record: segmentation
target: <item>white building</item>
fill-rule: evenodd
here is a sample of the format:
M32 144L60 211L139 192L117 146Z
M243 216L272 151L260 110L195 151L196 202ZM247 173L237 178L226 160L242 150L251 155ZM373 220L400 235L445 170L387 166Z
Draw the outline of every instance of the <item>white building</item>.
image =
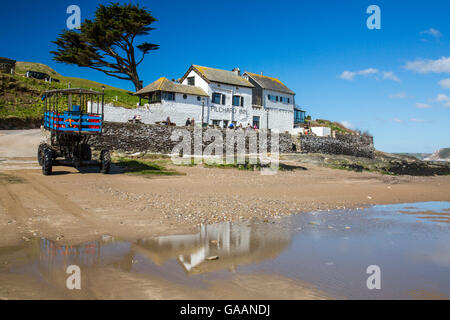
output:
M139 108L134 111L141 116L142 120L146 123L154 123L166 121L169 116L170 121L178 125L185 125L187 118L194 119L197 124L203 123L227 128L232 123L236 126L241 125L246 128L248 124L263 129L267 128L282 131L289 131L293 128L294 120L295 93L288 88L278 79L246 72L242 76L238 67L230 71L195 65L192 65L177 83L163 77L135 93L142 99L148 100L143 108ZM115 121L108 113L109 108L105 112L105 120Z
M244 76L248 81L254 85L252 97L252 104L253 122L260 122L262 128L275 128L281 131L290 131L293 129L294 119L295 93L286 86L279 80L275 78L248 72L244 72Z

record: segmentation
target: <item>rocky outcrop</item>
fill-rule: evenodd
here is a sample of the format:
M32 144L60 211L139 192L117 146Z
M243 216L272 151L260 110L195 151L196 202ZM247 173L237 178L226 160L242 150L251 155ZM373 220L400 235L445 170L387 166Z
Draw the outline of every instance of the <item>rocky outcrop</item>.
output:
M375 150L373 144L373 137L369 136L363 136L344 134L336 134L336 138L328 137L320 137L309 135L304 135L300 136L300 142L301 152L308 153L340 154L360 157L373 158Z

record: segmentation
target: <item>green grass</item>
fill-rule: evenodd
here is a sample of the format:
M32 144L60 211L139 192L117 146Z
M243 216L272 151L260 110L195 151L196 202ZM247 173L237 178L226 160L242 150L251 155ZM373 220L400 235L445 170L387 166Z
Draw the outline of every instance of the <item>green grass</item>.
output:
M313 121L311 121L311 125L318 125L331 128L332 131L334 131L346 134L350 134L354 133L353 131L347 128L341 124L337 122L332 122L328 120L321 119L317 119Z
M128 108L136 108L139 99L132 92L90 80L71 77L66 77L61 75L51 68L43 64L28 62L16 62L16 73L14 76L7 74L0 74L0 118L5 118L8 116L14 116L20 118L41 118L43 111L43 103L40 98L43 92L48 90L68 88L69 82L73 89L79 87L81 88L90 89L101 92L103 85L105 88L105 103L112 103L113 105ZM59 83L56 82L48 83L42 80L24 77L27 70L42 72L46 73L59 80Z
M168 169L163 165L168 163L168 160L164 159L158 159L150 161L149 160L121 157L113 160L114 164L124 168L126 174L141 175L145 176L152 175L162 175L167 176L182 175L184 174L175 170Z
M210 163L204 162L203 165L206 169L207 168L234 169L250 171L260 170L265 167L270 167L270 164L266 165L262 164L258 158L255 163L251 163L247 157L244 163L238 163L235 158L234 163L226 163L225 158L222 163ZM307 170L304 167L284 164L285 163L279 163L279 170L282 171L305 170Z

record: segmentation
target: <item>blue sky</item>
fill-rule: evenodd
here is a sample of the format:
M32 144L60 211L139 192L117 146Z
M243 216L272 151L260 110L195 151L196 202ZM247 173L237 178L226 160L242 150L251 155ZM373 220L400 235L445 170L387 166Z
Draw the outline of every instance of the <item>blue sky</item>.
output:
M412 1L348 0L284 1L244 0L214 1L193 0L189 1L134 1L148 8L157 19L156 28L146 40L160 45L161 49L148 55L138 70L145 85L164 75L169 79L181 77L191 64L196 64L231 70L235 65L241 69L277 77L296 93L296 102L305 108L312 117L342 122L373 134L377 149L390 152L431 152L442 147L450 147L450 79L450 51L450 2L445 0ZM82 20L93 17L98 1L43 1L17 0L2 3L3 14L0 23L0 55L20 61L44 62L63 75L85 78L132 90L132 83L108 77L97 71L53 62L49 52L55 48L51 42L66 26L66 8L73 3L81 7ZM377 4L381 10L381 30L369 30L366 25L368 5Z

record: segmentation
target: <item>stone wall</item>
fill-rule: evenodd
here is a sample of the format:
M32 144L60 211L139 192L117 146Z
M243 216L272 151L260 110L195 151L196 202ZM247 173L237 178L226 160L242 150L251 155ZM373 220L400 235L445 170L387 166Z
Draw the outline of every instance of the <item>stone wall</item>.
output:
M43 122L43 119L39 118L21 118L13 116L9 116L4 118L0 118L0 130L9 130L30 129L35 129L40 128Z
M301 152L308 153L342 154L360 157L373 158L374 154L373 137L367 136L361 136L345 134L336 134L336 138L328 137L320 137L309 135L304 135L300 136L300 144Z
M142 124L105 122L102 136L93 136L90 142L93 148L97 150L106 149L128 153L142 152L170 154L175 146L179 144L181 139L172 142L171 137L174 130L186 129L192 138L191 149L191 154L194 154L194 127L180 127L150 124ZM234 147L235 151L239 143L245 143L246 152L250 152L254 149L249 148L249 140L248 135L255 134L258 144L265 140L260 136L260 132L241 130L216 129L216 132L220 133L224 142L223 152L225 153L226 147L226 138L227 134L235 134L237 142ZM279 136L279 152L293 152L291 135L287 133L281 133ZM211 144L212 139L208 139L205 137L203 143L202 149ZM269 131L267 138L268 151L271 151L271 134ZM199 127L195 132L200 133ZM203 129L204 136L206 129ZM202 141L200 137L198 141ZM259 148L255 151L259 152Z
M180 127L150 124L140 124L126 123L104 122L104 131L102 136L94 136L91 141L91 145L97 150L106 149L128 153L144 152L169 154L181 140L172 141L171 138L173 131L179 129L186 129L192 139L191 144L191 154L194 154L194 128L192 127ZM336 135L336 138L327 137L305 136L294 136L288 133L279 133L279 153L286 153L296 152L313 153L340 154L371 158L374 156L373 137L346 135ZM263 131L216 129L224 143L224 154L226 149L226 138L227 134L236 134L238 143L234 145L234 150L239 143L244 143L246 152L253 153L254 149L249 148L249 135L256 134L257 145L262 144L265 140L261 134ZM202 151L206 147L211 144L212 139L205 137L206 129L203 129L204 139L202 146ZM271 132L267 133L267 150L271 152ZM199 135L200 129L198 128L195 132ZM259 147L255 151L260 152ZM200 137L198 141L202 141Z

